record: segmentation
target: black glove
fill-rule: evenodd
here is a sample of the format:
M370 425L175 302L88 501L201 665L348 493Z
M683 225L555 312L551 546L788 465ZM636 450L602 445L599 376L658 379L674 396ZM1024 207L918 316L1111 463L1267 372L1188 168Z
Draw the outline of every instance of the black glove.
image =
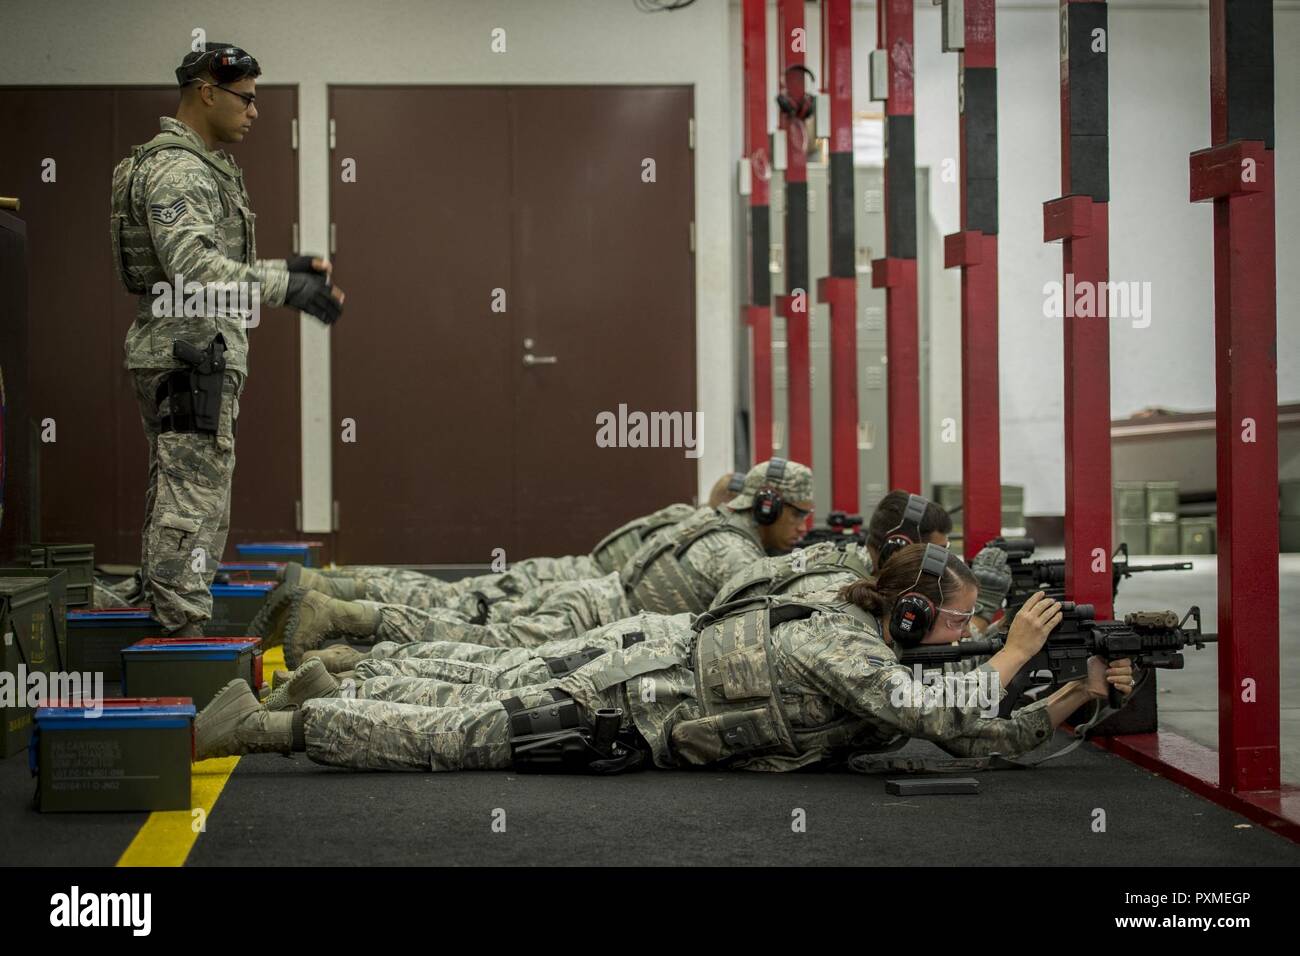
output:
M290 256L286 261L289 273L308 273L316 271L312 264L315 257L307 255Z
M322 275L313 271L305 272L290 272L285 300L285 304L307 312L328 326L339 318L342 310L342 305L330 295L331 288Z

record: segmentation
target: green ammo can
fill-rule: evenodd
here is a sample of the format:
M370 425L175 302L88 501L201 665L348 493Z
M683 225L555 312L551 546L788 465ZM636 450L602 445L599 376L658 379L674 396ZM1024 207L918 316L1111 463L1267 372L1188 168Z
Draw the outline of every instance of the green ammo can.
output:
M46 581L50 603L51 623L57 642L57 654L54 662L62 669L67 660L66 616L67 612L66 597L67 572L63 569L35 568L20 565L0 568L0 577L25 577L40 578Z
M0 756L9 756L26 748L32 731L33 709L24 705L28 689L26 676L36 672L48 674L57 662L57 640L53 629L46 580L42 578L20 577L0 577L0 672L0 679L6 686L0 698Z

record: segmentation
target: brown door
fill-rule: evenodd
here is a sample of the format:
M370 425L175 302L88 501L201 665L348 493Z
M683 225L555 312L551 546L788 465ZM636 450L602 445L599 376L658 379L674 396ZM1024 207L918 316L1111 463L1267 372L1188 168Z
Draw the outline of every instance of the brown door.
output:
M99 561L137 563L147 467L147 450L127 372L122 367L124 335L134 316L135 300L118 285L110 262L107 226L112 168L134 146L158 132L158 116L174 116L178 96L173 88L11 87L0 89L0 113L7 121L5 150L0 151L0 193L19 195L29 230L30 407L35 424L53 420L55 441L39 443L41 537L49 541L93 541ZM229 556L236 541L292 535L300 469L297 313L263 307L261 327L252 331L251 375L241 407ZM262 259L287 256L297 207L297 159L291 143L291 124L296 115L296 88L260 87L258 93L259 118L246 142L230 149L243 168L258 221L258 254ZM41 180L45 169L53 169L53 181Z
M631 517L694 494L696 467L680 448L600 448L595 441L599 412L692 412L695 406L694 273L689 240L693 198L689 89L640 87L366 87L330 90L337 145L331 156L331 216L337 227L336 277L348 295L348 312L333 332L334 476L340 511L339 555L349 562L439 563L486 562L496 547L509 558L585 551L609 529ZM655 159L655 183L641 179L645 158ZM355 422L355 441L344 441L343 419ZM343 181L347 161L355 160L356 182Z

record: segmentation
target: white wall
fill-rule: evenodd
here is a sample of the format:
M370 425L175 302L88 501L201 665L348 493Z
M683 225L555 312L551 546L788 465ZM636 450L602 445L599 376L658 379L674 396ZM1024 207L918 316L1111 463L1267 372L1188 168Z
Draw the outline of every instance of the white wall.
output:
M726 4L709 0L675 14L645 15L625 0L316 0L310 3L176 0L134 0L126 4L95 0L0 0L0 84L156 84L170 82L197 26L212 40L239 43L260 60L264 83L300 85L300 199L303 249L326 249L328 226L327 84L693 84L696 116L697 400L705 428L698 480L702 497L718 474L731 468L733 391L732 336L736 312L733 276L736 266L731 217L733 156L729 153L730 83L740 65L733 63ZM331 518L328 331L314 321L302 320L304 531L328 531ZM506 29L507 53L490 51L491 30Z
M300 191L304 247L324 248L327 229L326 83L693 83L697 122L696 172L698 401L706 429L700 491L731 464L735 332L744 281L744 249L732 236L739 208L734 169L742 148L740 0L702 0L679 13L639 14L631 0L405 0L286 2L132 2L0 0L0 84L166 83L195 28L248 47L262 62L265 82L300 84ZM1214 406L1210 206L1187 203L1187 153L1209 144L1207 4L1174 0L1112 0L1110 6L1111 278L1152 282L1154 319L1146 330L1112 321L1112 415L1117 418L1153 404L1190 411ZM1025 484L1028 514L1060 513L1063 507L1062 352L1060 323L1042 317L1043 284L1061 278L1060 246L1041 243L1041 203L1060 194L1056 0L1021 0L998 8L1002 462L1004 481ZM1288 251L1300 246L1300 193L1286 187L1300 176L1300 66L1291 52L1300 45L1300 2L1275 2L1279 398L1300 401L1300 273ZM958 230L958 187L939 176L945 159L957 157L956 56L939 51L939 12L928 0L916 0L917 164L930 167L930 222L921 228L933 237ZM329 522L328 330L303 321L304 508L309 531L324 529ZM960 417L958 272L937 270L931 281L931 422ZM866 56L875 43L875 3L854 4L855 110L878 110L867 98ZM960 480L960 447L939 443L937 425L930 444L931 480ZM817 63L818 6L806 5L812 64ZM775 12L769 18L769 85L776 83ZM507 29L508 54L489 52L489 30Z
M1178 0L1110 0L1111 279L1152 283L1151 326L1137 330L1129 320L1111 320L1111 415L1116 419L1153 405L1186 411L1214 407L1212 206L1188 203L1188 153L1210 145L1208 4ZM1025 509L1028 514L1062 514L1064 505L1062 322L1042 316L1044 283L1062 279L1061 245L1042 243L1042 203L1060 195L1058 4L1055 0L1021 0L998 4L1000 284L1000 385L1003 482L1026 485ZM1291 53L1300 43L1300 2L1277 0L1275 14L1279 400L1300 400L1300 322L1293 304L1300 295L1300 278L1287 251L1300 244L1300 193L1287 187L1300 173L1300 67ZM916 164L929 168L931 222L920 225L941 265L941 248L933 242L960 227L959 186L941 176L944 161L958 157L957 56L940 51L940 11L927 0L915 0ZM940 422L960 415L960 273L936 267L931 276L930 480L960 481L960 446L939 441ZM876 3L856 2L853 16L854 112L881 110L868 96L867 57L876 42ZM818 4L807 4L812 67L818 67ZM778 81L774 9L769 16L769 85ZM741 153L740 99L733 125L733 157ZM740 45L740 2L732 0L734 43ZM775 103L769 106L769 123L776 129Z

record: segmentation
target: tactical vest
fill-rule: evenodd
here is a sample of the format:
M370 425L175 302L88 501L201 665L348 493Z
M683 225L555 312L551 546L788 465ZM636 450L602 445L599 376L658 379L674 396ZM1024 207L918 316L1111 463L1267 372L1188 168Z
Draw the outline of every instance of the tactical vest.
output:
M796 553L777 560L754 563L750 571L732 584L725 592L720 592L713 601L714 608L742 598L752 598L766 595L777 596L789 593L797 583L811 576L827 574L840 570L865 578L871 574L869 555L852 544L845 548L837 548L827 554L808 560L799 570L795 566Z
M645 611L664 614L701 613L712 603L716 587L682 563L681 558L690 547L706 535L718 533L736 534L758 546L755 538L739 527L725 514L715 512L682 522L646 541L619 572L634 613Z
M774 628L789 621L805 619L815 613L839 610L829 605L761 597L721 606L694 622L698 635L693 653L696 698L703 717L676 722L671 731L672 751L686 763L703 765L759 757L799 758L806 756L783 708L772 646ZM846 747L861 727L861 719L847 715L830 725L817 728L819 746Z
M145 144L133 147L131 155L121 160L114 170L111 203L111 237L113 260L118 277L128 292L137 295L147 294L157 282L173 282L173 277L167 275L157 257L148 223L140 223L131 200L134 176L142 160L160 149L181 148L198 157L212 170L221 199L223 214L217 230L223 256L252 265L256 260L254 216L246 207L241 171L220 157L201 149L184 137L174 133L162 132Z
M697 509L689 504L680 503L668 506L647 516L643 516L625 524L604 537L590 552L591 557L604 573L611 573L619 570L638 548L656 532L691 517Z

